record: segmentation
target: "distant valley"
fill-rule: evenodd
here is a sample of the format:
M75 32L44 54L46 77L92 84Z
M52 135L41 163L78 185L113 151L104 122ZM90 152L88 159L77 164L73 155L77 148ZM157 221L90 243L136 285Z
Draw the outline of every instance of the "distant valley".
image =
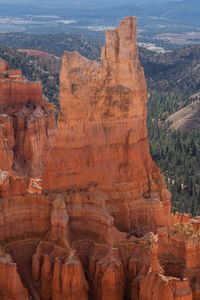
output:
M119 1L64 1L59 1L55 3L52 1L46 5L46 1L41 2L37 1L19 1L17 4L12 1L5 1L1 0L0 23L0 32L7 32L44 33L81 33L85 35L94 36L103 38L105 30L116 26L120 19L127 15L136 15L138 18L139 31L138 29L138 38L141 43L152 43L159 47L163 47L169 50L185 45L192 45L200 43L200 6L198 0L166 1L159 0L155 1L141 1L135 0Z

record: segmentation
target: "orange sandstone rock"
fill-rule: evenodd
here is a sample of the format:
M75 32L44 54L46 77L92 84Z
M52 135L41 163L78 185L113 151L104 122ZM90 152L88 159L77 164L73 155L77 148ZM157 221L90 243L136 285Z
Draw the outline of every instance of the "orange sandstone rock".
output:
M0 188L0 192L3 196L14 195L19 195L27 190L33 191L36 184L40 179L45 159L50 148L51 142L56 131L56 126L53 106L45 102L43 97L41 83L37 82L29 82L21 75L21 71L11 70L6 69L6 73L2 71L0 78L0 153L1 157L0 164L1 179L5 177L5 172L7 172L6 181L3 179Z
M0 73L2 73L6 72L9 68L9 66L7 62L0 58Z
M93 181L96 185L96 190L105 193L109 198L106 202L106 206L109 212L115 219L115 224L118 229L142 234L151 230L156 231L158 226L166 225L170 216L170 196L166 188L159 170L155 165L150 155L148 146L146 121L147 113L147 90L143 70L139 63L136 39L136 19L128 16L120 25L118 29L106 33L106 44L102 51L101 63L90 61L76 52L72 53L65 53L63 57L60 79L60 97L61 111L58 122L58 133L49 155L49 159L43 177L44 189L51 190L58 189L62 190L71 188L75 185L86 187Z
M55 300L120 300L124 299L139 300L199 300L200 290L200 219L181 214L171 215L170 194L167 190L162 175L150 156L147 134L146 120L147 116L147 89L143 72L138 57L136 38L136 18L127 16L121 23L118 29L106 32L106 42L102 52L100 63L88 60L77 53L64 53L60 77L60 97L61 111L56 125L53 106L43 99L41 84L28 82L19 71L9 69L8 64L0 60L0 247L0 298L20 300L32 299ZM47 62L46 54L30 50L27 54L38 56L42 64Z
M32 101L37 104L41 103L43 99L41 83L39 82L30 82L22 80L23 81L15 80L15 81L4 79L5 80L0 80L0 91L1 89L0 98L0 103L9 105L8 104L12 105L25 102Z
M0 296L2 300L11 300L11 299L15 300L19 300L24 299L22 300L27 300L29 299L28 294L28 292L24 287L22 283L19 275L17 271L17 265L14 263L9 255L5 253L4 254L1 248L0 251Z
M182 280L175 278L166 277L159 274L151 274L146 277L146 278L141 280L140 287L140 294L139 299L142 300L156 300L160 299L167 300L191 300L193 299L192 295L192 291L189 285L189 283L187 279L186 280Z
M99 250L97 247L96 251L97 251L90 261L90 265L89 269L91 281L91 295L90 295L92 299L102 300L107 300L111 299L122 300L124 295L124 282L125 278L124 274L123 265L120 259L118 249L111 248L107 254L102 259L101 247Z

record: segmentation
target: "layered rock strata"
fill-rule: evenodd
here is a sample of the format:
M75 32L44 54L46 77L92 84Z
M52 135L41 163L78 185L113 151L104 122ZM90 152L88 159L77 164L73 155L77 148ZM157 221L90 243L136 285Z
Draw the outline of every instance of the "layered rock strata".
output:
M78 52L64 54L62 62L60 81L60 96L61 112L58 123L58 134L49 156L48 163L43 176L43 188L49 190L62 190L70 189L74 186L85 188L94 182L97 190L105 193L107 197L106 206L109 212L115 219L115 226L122 231L137 232L142 234L151 230L156 231L156 227L165 225L168 221L170 213L170 197L159 171L152 159L149 152L146 123L147 113L147 89L143 70L139 64L136 37L136 21L132 18L128 18L121 22L119 29L106 32L106 44L102 51L101 63L91 61L83 57Z
M200 222L199 218L193 219L186 215L171 214L170 194L167 190L162 175L150 156L147 134L146 120L147 116L147 90L143 71L139 63L136 39L136 18L128 17L121 22L118 29L106 32L106 43L103 49L100 63L91 61L76 53L65 53L63 57L60 78L60 97L61 111L56 125L53 107L45 101L41 93L41 83L30 83L17 71L11 71L5 62L0 62L0 230L0 298L4 300L24 300L28 299L41 300L120 300L124 299L139 300L183 300L200 299L200 261L198 255L199 250Z
M52 138L56 132L56 125L53 106L45 101L42 92L42 87L40 82L29 82L22 76L20 71L16 70L10 70L8 68L1 73L0 80L0 153L1 157L0 164L0 194L2 197L10 195L16 196L26 193L28 188L27 183L30 182L32 186L31 178L39 179L42 171L46 154L50 148Z

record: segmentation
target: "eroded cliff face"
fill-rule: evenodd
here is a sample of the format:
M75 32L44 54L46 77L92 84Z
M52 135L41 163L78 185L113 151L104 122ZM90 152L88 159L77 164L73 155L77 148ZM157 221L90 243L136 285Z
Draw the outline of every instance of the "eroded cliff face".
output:
M45 101L42 92L42 87L40 82L30 82L26 80L18 70L9 70L8 64L6 68L0 73L0 153L1 157L0 164L0 196L19 195L26 193L28 188L27 184L33 178L37 179L40 178L44 164L46 153L50 150L52 137L56 134L56 124L53 106Z
M53 107L42 98L40 83L34 84L26 81L19 71L11 71L5 62L0 62L0 102L0 255L0 298L6 300L12 299L19 300L34 299L51 300L120 300L124 299L139 300L183 300L200 299L200 261L198 257L200 229L200 220L181 214L171 215L170 196L159 170L151 158L148 145L146 121L147 115L147 90L143 71L138 60L136 37L136 18L128 17L121 22L118 29L107 32L100 63L88 60L77 53L64 53L60 78L60 95L61 111L56 125Z
M151 230L156 231L157 226L162 226L166 224L170 213L170 198L162 178L150 155L147 134L146 120L147 116L147 89L143 70L139 63L136 39L136 19L128 18L121 22L119 29L106 32L106 43L102 51L101 63L88 60L77 53L65 53L63 57L60 79L60 96L61 112L58 123L58 134L52 149L43 177L44 190L64 190L78 187L84 189L92 184L96 186L95 190L107 194L106 207L108 211L115 219L115 224L118 229L125 231L137 232L142 234Z

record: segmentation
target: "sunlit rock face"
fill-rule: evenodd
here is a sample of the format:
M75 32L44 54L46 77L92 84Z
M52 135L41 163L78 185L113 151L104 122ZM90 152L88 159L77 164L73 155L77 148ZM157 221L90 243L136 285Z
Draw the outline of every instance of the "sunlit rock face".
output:
M150 156L147 134L146 120L147 116L147 89L143 71L138 58L136 35L136 18L127 16L121 23L118 28L107 32L105 46L102 50L101 62L90 61L77 53L65 53L63 57L60 78L60 97L61 111L56 124L53 106L46 102L42 94L41 84L28 82L18 70L10 70L7 63L0 60L0 300L24 300L29 299L40 300L121 300L125 299L138 300L198 300L200 296L200 262L198 254L200 247L200 220L181 214L172 215L170 197L160 172Z
M75 187L85 188L93 184L96 191L105 193L107 197L106 208L115 219L115 225L119 230L146 233L151 229L156 232L156 227L166 225L170 210L170 199L159 170L155 165L150 155L147 134L146 120L147 116L147 89L143 70L140 65L136 40L136 18L129 17L120 23L119 29L106 32L106 43L102 51L100 63L86 59L76 52L72 53L66 52L63 57L60 79L60 97L61 111L58 123L58 133L51 151L46 169L43 176L44 189L61 191Z

